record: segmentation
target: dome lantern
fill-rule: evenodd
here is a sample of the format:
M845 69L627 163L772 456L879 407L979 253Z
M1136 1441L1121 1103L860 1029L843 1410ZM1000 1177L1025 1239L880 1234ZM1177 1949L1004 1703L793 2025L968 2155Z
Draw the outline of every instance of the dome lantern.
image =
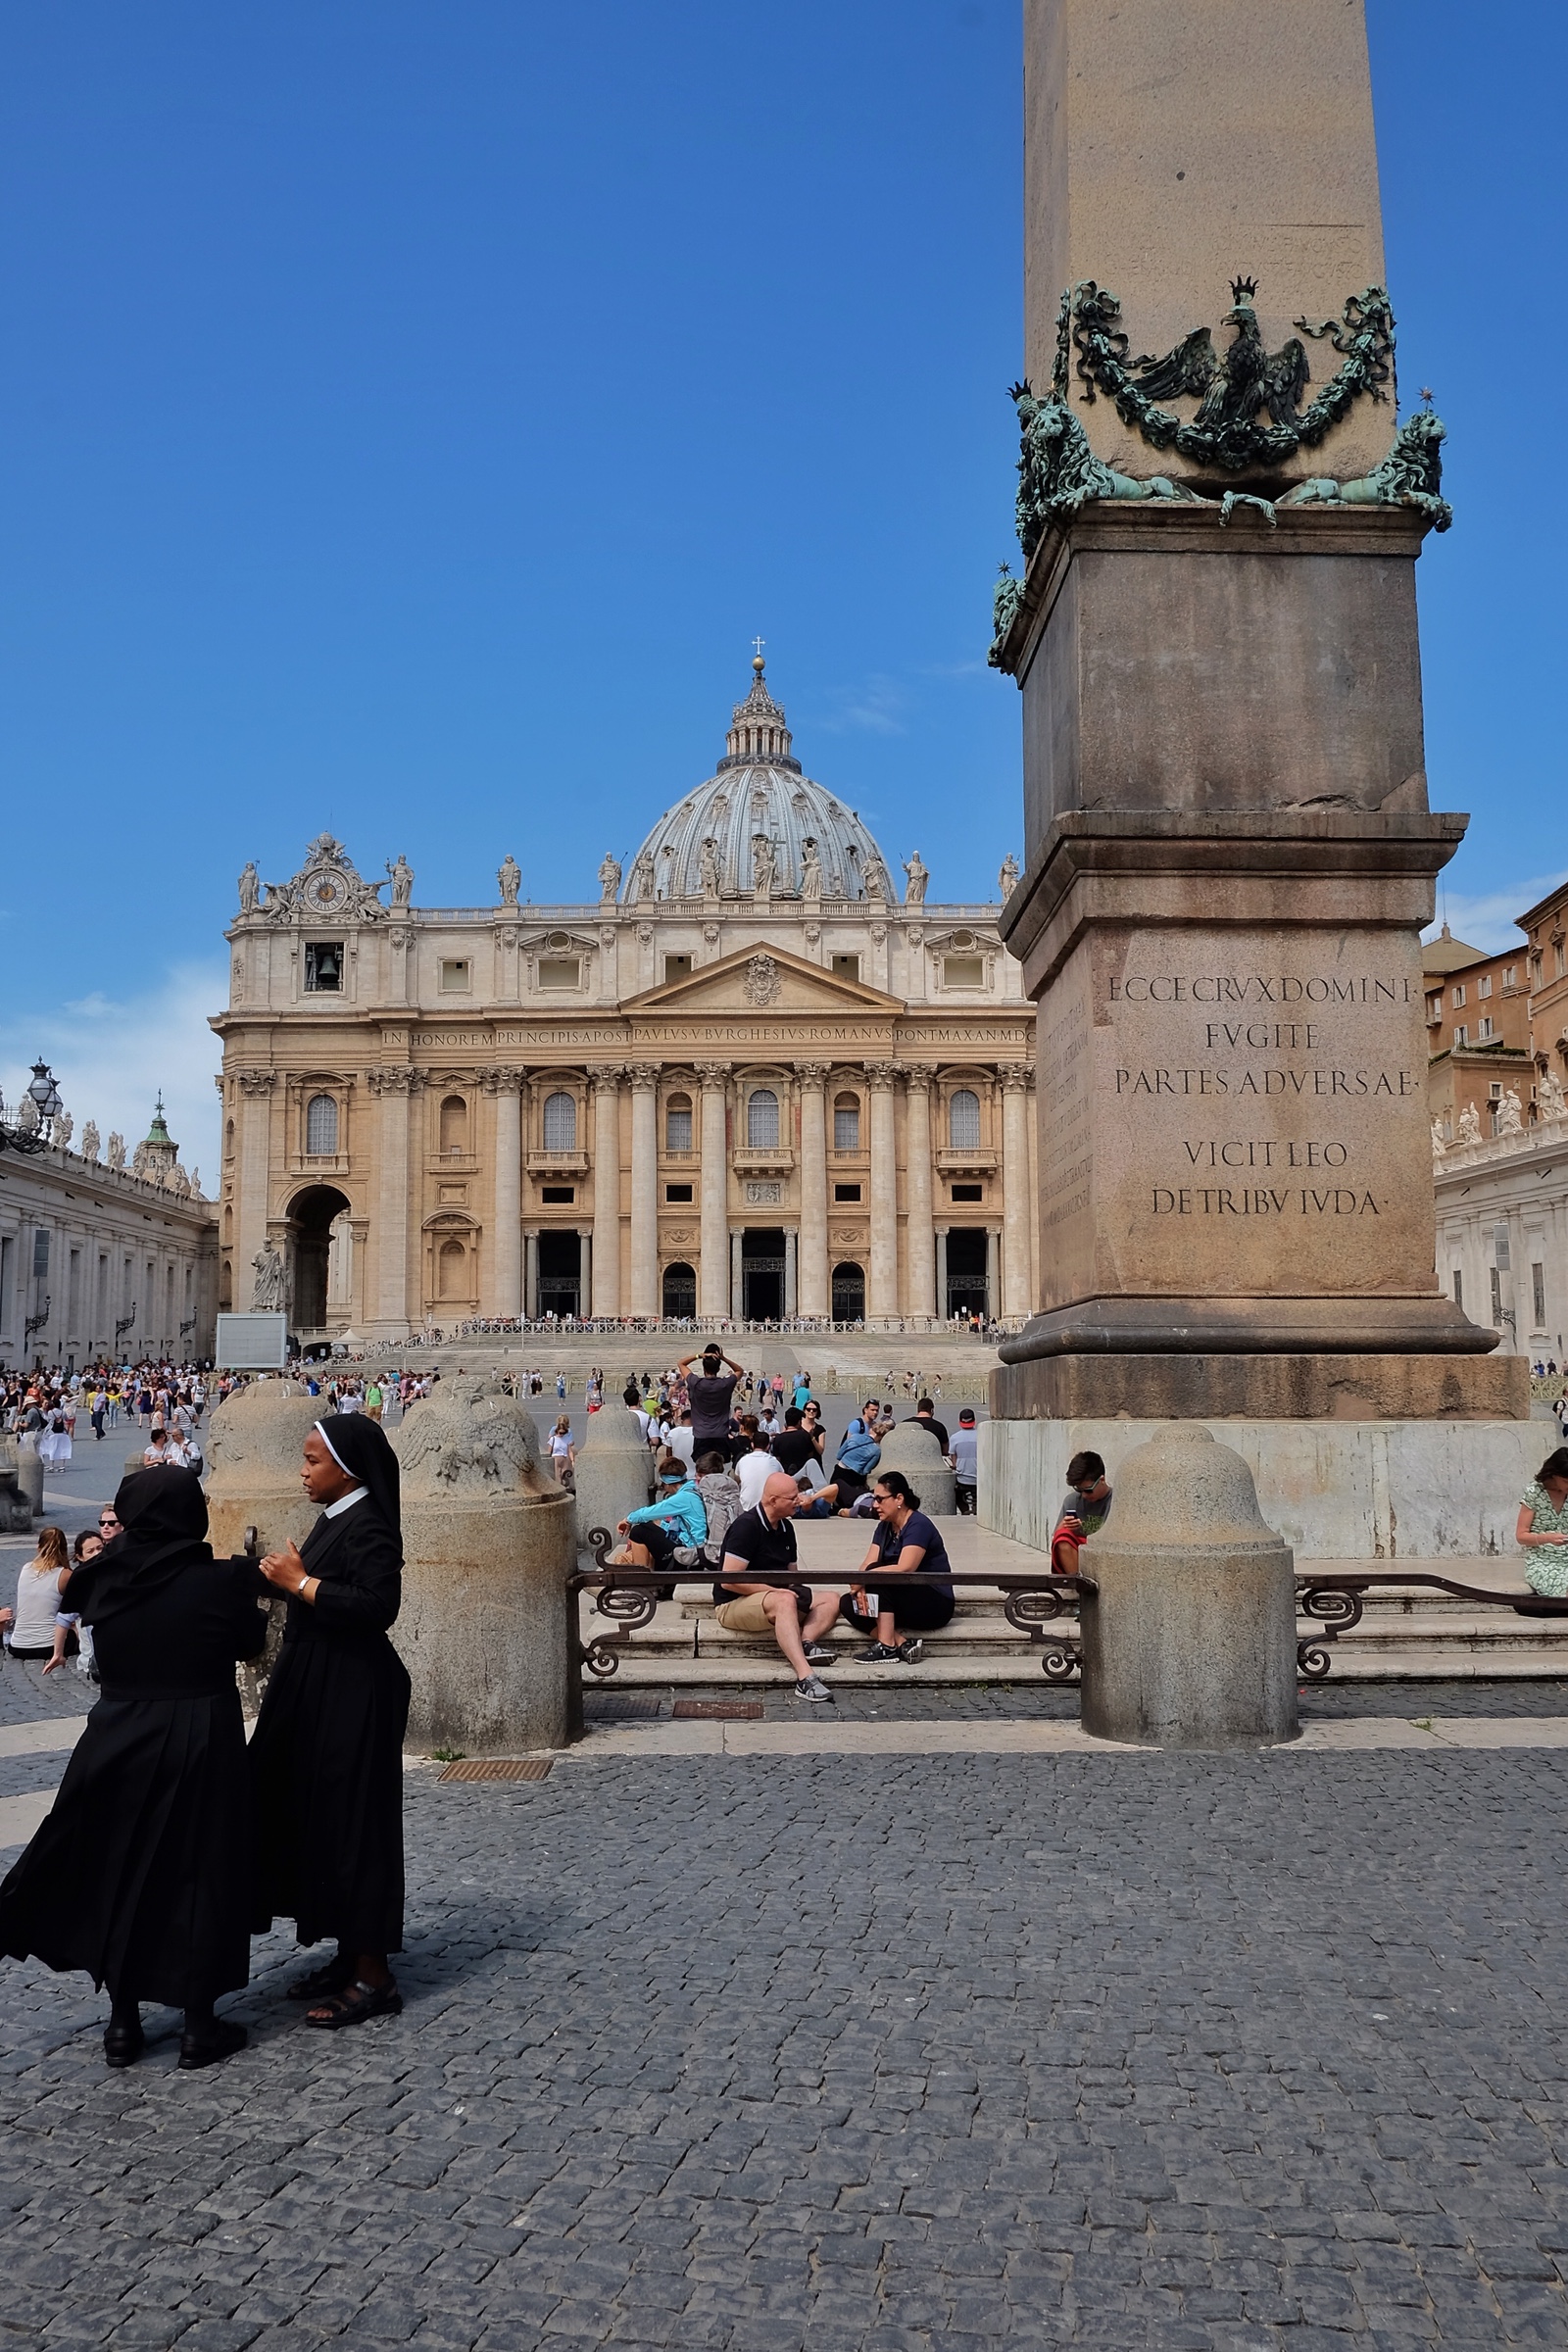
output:
M792 756L792 735L787 725L784 710L771 697L765 685L765 662L760 650L753 662L754 681L746 701L733 707L731 726L726 739L726 756L718 761L719 770L752 764L766 764L800 774L801 762Z

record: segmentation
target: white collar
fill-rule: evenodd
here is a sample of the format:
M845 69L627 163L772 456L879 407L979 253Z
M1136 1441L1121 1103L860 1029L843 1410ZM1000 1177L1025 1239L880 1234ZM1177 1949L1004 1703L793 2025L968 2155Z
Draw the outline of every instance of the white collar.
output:
M334 1518L344 1513L353 1507L367 1495L368 1489L361 1484L332 1503L324 1507L324 1517Z

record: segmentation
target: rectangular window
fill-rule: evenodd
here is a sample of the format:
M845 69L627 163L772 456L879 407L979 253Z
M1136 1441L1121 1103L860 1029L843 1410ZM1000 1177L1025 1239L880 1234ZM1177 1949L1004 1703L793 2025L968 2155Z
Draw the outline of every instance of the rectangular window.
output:
M1478 979L1477 990L1478 1000L1489 1000L1493 992L1493 980L1491 974L1484 974Z
M1452 1006L1456 1009L1461 1008L1465 1005L1466 1000L1465 988L1463 984L1456 984L1452 992Z
M666 1150L670 1152L690 1152L694 1147L693 1114L691 1110L672 1106L666 1111Z
M538 984L541 989L577 989L581 983L581 960L575 956L541 956L538 965Z
M1489 1040L1495 1035L1493 1019L1490 1015L1483 1017L1480 1023L1479 1036L1482 1042Z
M951 1198L955 1203L980 1202L983 1199L983 1185L977 1184L954 1183L951 1188Z
M541 1188L541 1197L544 1203L561 1205L573 1204L575 1198L575 1188L570 1186L556 1186L546 1185Z
M1554 960L1555 976L1562 977L1568 968L1568 959L1565 959L1565 948L1564 941L1560 939L1552 942Z
M1502 984L1505 992L1518 989L1518 964L1509 964L1504 969L1502 977Z
M834 1189L835 1203L860 1203L862 1197L862 1189L859 1183L836 1183Z
M1492 1321L1494 1326L1500 1329L1502 1324L1502 1311L1500 1278L1500 1270L1494 1266L1490 1269L1491 1283Z
M694 1187L690 1184L667 1184L664 1196L667 1202L673 1204L691 1204L694 1199Z
M833 954L830 959L831 969L835 975L857 982L860 979L860 956L857 954Z
M984 984L984 958L977 956L948 956L943 959L944 985L951 989L981 988Z
M1441 1022L1443 1009L1441 994L1428 998L1428 1021L1433 1025Z
M1534 1323L1537 1330L1544 1330L1545 1318L1544 1263L1532 1263L1531 1271L1532 1279Z
M343 965L343 943L339 941L307 941L305 949L305 971L304 986L307 993L341 993Z
M1495 1268L1508 1272L1511 1266L1509 1226L1499 1222L1494 1228L1494 1261Z
M32 1272L34 1281L46 1279L49 1271L50 1253L50 1235L47 1229L35 1229L33 1242Z
M690 975L692 968L692 958L690 954L667 954L664 958L664 980L666 984L682 977Z
M1452 1271L1452 1293L1454 1303L1462 1309L1463 1303L1463 1279L1461 1269L1456 1267Z
M442 993L468 993L471 987L471 966L468 958L441 958L439 970L439 985Z
M1453 1045L1464 1048L1468 1043L1468 1028L1466 1024L1456 1024L1453 1031Z

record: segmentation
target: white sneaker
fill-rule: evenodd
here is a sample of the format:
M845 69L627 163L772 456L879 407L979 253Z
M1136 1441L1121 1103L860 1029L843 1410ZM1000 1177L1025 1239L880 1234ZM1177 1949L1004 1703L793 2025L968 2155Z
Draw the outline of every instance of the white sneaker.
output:
M813 1703L835 1703L833 1694L820 1678L813 1674L798 1680L794 1686L794 1695Z

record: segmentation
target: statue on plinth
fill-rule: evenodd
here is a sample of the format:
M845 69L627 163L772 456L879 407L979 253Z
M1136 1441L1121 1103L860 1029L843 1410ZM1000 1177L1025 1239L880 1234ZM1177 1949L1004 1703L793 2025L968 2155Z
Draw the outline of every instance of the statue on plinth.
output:
M400 852L395 863L387 867L392 886L392 904L394 907L406 909L410 906L415 875L404 855Z
M521 877L520 869L512 854L509 852L497 875L502 904L508 906L516 906Z
M1482 1139L1480 1115L1474 1104L1469 1104L1460 1112L1457 1131L1457 1143L1461 1148L1479 1143Z
M813 837L807 837L802 844L802 861L801 898L808 905L820 905L823 892L823 873L816 842Z
M239 913L242 917L252 915L257 911L260 890L259 874L255 861L247 861L238 879Z
M884 862L879 853L873 849L866 860L863 871L865 896L869 900L887 902L891 897L890 879Z
M271 1243L268 1243L252 1259L255 1274L252 1305L254 1311L285 1311L285 1271L282 1257Z
M721 895L722 881L716 840L711 835L705 838L699 852L699 878L702 895L706 898L716 899Z
M607 854L598 869L598 878L601 889L601 905L614 904L619 890L623 871L619 862L612 855Z
M101 1137L95 1122L89 1120L84 1128L81 1143L81 1155L88 1163L97 1163L101 1147Z
M1497 1131L1500 1136L1513 1136L1523 1132L1523 1109L1521 1098L1516 1089L1510 1088L1503 1093L1499 1105Z
M1564 1115L1566 1105L1564 1090L1561 1082L1549 1068L1540 1078L1537 1090L1538 1109L1541 1120L1560 1120Z
M1016 859L1010 851L1004 858L999 873L999 885L1002 898L1005 901L1016 886L1019 879L1020 870Z
M924 903L929 876L929 871L924 864L916 849L903 865L906 878L906 904L919 905Z

